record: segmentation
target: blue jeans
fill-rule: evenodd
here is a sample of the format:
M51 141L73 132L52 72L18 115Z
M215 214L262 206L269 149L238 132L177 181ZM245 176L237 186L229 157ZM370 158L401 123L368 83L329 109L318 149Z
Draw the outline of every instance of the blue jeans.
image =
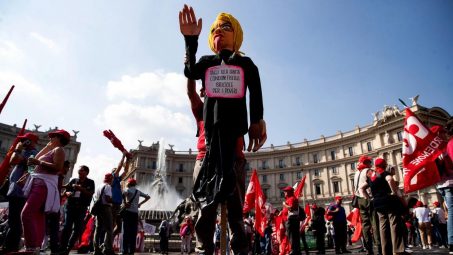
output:
M448 218L447 225L448 239L448 243L449 245L453 245L453 220L450 219L453 219L453 188L443 188L438 190L440 191L440 192L443 196L447 206L448 212Z

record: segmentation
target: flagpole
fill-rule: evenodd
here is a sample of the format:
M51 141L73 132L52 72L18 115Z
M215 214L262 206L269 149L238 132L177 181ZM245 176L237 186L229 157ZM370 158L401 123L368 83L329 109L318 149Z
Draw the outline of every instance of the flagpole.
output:
M222 255L226 255L227 239L227 231L226 233L227 227L226 217L227 211L226 202L225 202L221 204L221 216L220 225L221 229L220 244L220 254Z
M12 85L12 86L9 91L0 105L0 113L1 113L12 92L15 86L16 85Z

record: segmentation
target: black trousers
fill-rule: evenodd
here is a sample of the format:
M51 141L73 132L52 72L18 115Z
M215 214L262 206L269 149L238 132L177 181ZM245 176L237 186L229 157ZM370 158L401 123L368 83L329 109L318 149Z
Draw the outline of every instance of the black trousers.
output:
M5 241L4 246L4 250L10 252L14 251L18 251L20 247L19 246L22 234L22 229L21 212L25 204L26 200L25 198L17 197L8 197L9 207L8 222L9 228L7 232Z

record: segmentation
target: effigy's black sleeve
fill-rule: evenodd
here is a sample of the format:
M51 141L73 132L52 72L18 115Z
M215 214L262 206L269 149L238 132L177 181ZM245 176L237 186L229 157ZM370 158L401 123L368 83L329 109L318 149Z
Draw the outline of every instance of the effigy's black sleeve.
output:
M251 124L258 123L263 117L263 105L262 92L259 71L255 64L250 59L250 63L247 66L246 74L248 78L247 83L250 94L249 99L250 97L250 120Z
M201 79L202 75L203 75L203 71L200 67L200 66L201 65L196 63L196 54L198 46L198 35L194 36L194 35L190 36L184 36L185 42L186 57L185 64L184 73L186 77L190 79L195 80Z

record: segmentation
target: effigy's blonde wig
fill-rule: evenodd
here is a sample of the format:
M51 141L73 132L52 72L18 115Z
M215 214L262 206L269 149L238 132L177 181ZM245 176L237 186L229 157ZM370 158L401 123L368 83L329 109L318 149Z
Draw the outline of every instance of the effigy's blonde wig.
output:
M213 31L213 29L216 29L218 22L221 21L227 22L231 23L233 29L234 37L234 47L233 51L236 53L240 53L239 50L242 44L243 38L243 32L240 24L237 19L232 16L231 14L227 13L220 13L217 17L216 19L211 26L210 30L208 31ZM218 53L215 49L214 40L213 42L214 33L210 33L208 37L208 40L209 46L214 53Z

